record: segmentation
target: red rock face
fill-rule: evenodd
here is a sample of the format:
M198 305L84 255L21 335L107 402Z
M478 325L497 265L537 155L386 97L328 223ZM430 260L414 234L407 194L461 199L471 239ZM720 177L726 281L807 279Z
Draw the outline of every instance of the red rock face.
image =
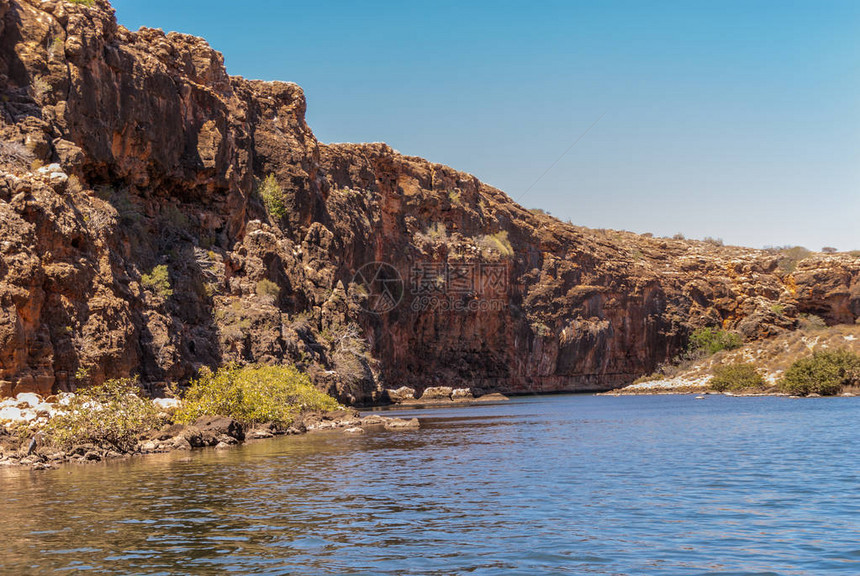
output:
M349 402L373 402L381 388L447 386L511 392L602 390L618 386L676 356L695 327L719 326L740 331L746 338L763 338L794 328L799 313L817 314L830 323L853 323L860 314L860 259L849 254L812 255L796 263L784 254L580 228L528 211L470 175L419 158L402 156L383 144L323 146L305 123L305 96L296 84L248 81L227 75L222 57L199 38L147 29L131 32L117 25L110 7L102 0L90 7L57 1L0 0L0 222L0 392L69 389L135 373L155 389L164 382L189 380L201 366L230 362L293 362L309 371L319 385ZM402 278L395 306L379 306L377 286L354 282L356 273L368 262L387 262L389 276ZM260 183L270 174L278 185L283 216L265 207ZM168 284L154 280L162 269Z

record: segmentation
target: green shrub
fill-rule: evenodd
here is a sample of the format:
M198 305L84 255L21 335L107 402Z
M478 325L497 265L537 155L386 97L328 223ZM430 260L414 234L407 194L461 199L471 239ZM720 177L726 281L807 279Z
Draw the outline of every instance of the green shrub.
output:
M217 415L228 416L244 423L273 422L284 425L290 425L297 415L305 411L322 410L335 410L341 407L334 399L313 387L307 375L290 366L253 366L241 367L234 365L227 365L214 372L206 368L201 369L199 378L192 383L175 417L177 422L189 423L204 415Z
M267 296L277 300L280 293L280 289L277 284L267 279L263 279L256 283L256 294L259 296Z
M282 219L287 215L286 200L283 190L279 185L274 175L270 173L258 187L258 192L264 204L266 210L269 215L277 219Z
M136 379L115 379L96 386L79 391L64 408L64 412L60 412L48 421L45 428L47 440L55 446L67 449L79 444L89 443L105 448L128 452L134 449L140 434L164 423L158 411L151 401L140 396L140 389Z
M168 269L166 265L158 265L151 270L149 274L143 274L141 278L141 283L144 288L158 295L163 299L167 299L174 294L170 283Z
M709 327L696 330L691 336L688 349L690 353L702 355L712 355L720 351L735 349L742 345L742 340L740 334Z
M749 389L759 389L764 388L765 382L762 376L753 364L745 363L734 363L719 366L714 369L714 375L710 382L710 387L716 391L735 391Z
M847 350L835 350L833 351L820 351L796 361L788 368L779 383L781 389L788 393L799 395L806 395L814 393L822 395L833 395L839 393L844 386L860 384L860 355Z
M95 0L67 0L72 4L82 5L89 6L94 6L95 4Z

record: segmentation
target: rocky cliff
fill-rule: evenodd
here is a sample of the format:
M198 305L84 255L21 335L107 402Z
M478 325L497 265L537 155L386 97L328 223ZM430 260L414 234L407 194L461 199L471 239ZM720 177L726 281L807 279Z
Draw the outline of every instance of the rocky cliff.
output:
M853 323L860 314L860 258L846 254L797 256L581 228L521 208L500 191L451 168L399 154L384 144L323 145L305 123L305 96L296 84L252 81L227 75L221 55L200 38L148 29L132 32L118 25L106 1L0 0L0 394L69 389L136 373L157 393L163 383L188 381L201 366L231 362L293 362L309 371L318 385L353 403L379 401L381 389L406 384L420 389L442 383L510 393L611 389L651 370L683 348L692 329L706 325L738 330L748 339L765 338L794 328L800 312L819 314L829 323Z

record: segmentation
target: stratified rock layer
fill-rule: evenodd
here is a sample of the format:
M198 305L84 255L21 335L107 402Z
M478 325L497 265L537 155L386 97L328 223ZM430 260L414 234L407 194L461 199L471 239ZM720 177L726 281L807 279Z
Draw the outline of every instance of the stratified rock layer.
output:
M521 208L501 192L466 174L419 158L402 156L384 144L320 145L305 121L305 96L296 84L250 81L227 75L222 57L199 38L149 29L131 32L117 25L110 5L99 0L92 7L63 1L0 0L0 222L0 394L65 390L135 373L151 386L192 378L199 368L229 362L295 362L309 371L317 384L346 401L361 403L381 399L385 388L446 386L507 393L613 389L676 355L694 327L719 326L739 331L752 340L795 328L798 313L819 314L829 323L853 323L860 314L860 260L850 255L813 255L797 263L782 254L578 228ZM390 294L353 279L370 262L390 263L385 278L404 282ZM283 192L284 217L272 217L257 192L260 182L271 174Z

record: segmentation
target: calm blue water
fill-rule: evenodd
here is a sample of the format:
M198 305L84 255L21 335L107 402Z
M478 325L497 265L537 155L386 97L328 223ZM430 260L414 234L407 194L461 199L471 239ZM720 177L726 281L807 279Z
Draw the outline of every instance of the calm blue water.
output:
M0 572L11 574L488 574L665 575L860 574L860 444L856 439L860 399L707 398L699 401L690 396L626 397L556 396L515 400L506 404L406 412L420 416L423 428L417 431L369 433L363 436L318 435L263 441L232 450L175 454L44 472L1 470Z

